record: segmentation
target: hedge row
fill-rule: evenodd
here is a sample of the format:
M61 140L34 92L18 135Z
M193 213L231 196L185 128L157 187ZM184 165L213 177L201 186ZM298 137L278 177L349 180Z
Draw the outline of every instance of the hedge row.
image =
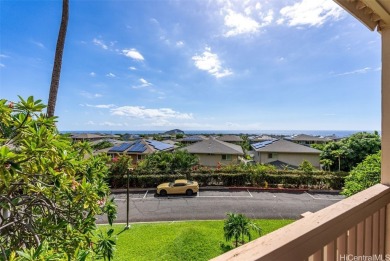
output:
M267 173L263 174L255 173L239 173L235 174L227 173L211 173L207 174L201 173L174 174L142 175L130 175L130 187L137 187L141 188L152 187L156 187L158 184L184 178L195 180L202 186L211 186L215 185L224 186L243 186L266 187L274 187L282 185L286 188L305 188L328 189L333 189L340 190L344 185L344 179L347 173L315 172L316 173L280 172L278 173ZM127 177L122 175L114 175L110 178L109 182L112 188L122 188L126 187L127 181Z

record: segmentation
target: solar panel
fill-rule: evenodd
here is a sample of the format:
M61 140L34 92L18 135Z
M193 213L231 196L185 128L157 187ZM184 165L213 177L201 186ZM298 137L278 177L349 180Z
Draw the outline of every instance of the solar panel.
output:
M202 141L203 139L198 136L188 136L190 137L186 137L182 140L185 141Z
M132 147L127 151L130 152L136 152L141 153L145 151L146 150L146 146L140 141L142 140L137 140L139 141L136 141Z
M163 150L172 149L173 147L174 146L166 143L165 143L157 141L151 140L147 140L147 142L157 150Z
M109 152L122 152L129 148L132 144L133 143L122 143L122 144L115 146L108 151Z
M276 140L270 140L266 141L260 142L253 144L252 143L252 147L255 149L258 149L266 146L274 142Z

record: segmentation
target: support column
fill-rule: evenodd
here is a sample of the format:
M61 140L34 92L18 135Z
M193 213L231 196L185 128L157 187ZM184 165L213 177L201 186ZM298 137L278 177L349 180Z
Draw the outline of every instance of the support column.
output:
M382 90L381 88L382 96L382 109L381 116L382 114L381 133L382 139L381 144L382 148L381 169L381 183L386 185L390 185L390 28L388 27L381 30L382 42Z
M381 85L382 85L381 95L382 99L382 110L381 137L382 135L381 146L382 153L381 160L381 183L386 185L390 185L390 28L388 27L382 29L381 33L382 37L382 81ZM390 254L390 204L388 204L386 209L385 238L385 254Z

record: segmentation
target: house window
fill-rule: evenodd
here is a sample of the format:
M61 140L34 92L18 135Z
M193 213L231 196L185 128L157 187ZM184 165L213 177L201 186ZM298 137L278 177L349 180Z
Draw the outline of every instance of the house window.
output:
M232 159L231 155L222 155L222 160L231 161Z
M137 160L142 160L142 155L138 154L137 156Z
M278 158L277 157L277 153L268 153L268 159Z

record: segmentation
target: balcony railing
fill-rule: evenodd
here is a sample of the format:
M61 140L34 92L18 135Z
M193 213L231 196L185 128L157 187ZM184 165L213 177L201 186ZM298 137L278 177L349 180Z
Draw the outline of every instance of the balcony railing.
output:
M390 204L390 189L387 185L378 184L355 195L334 204L315 213L308 214L303 218L291 224L213 259L215 261L224 260L259 260L263 261L268 260L349 260L354 257L362 258L365 256L383 259L358 259L362 260L385 260L386 255L385 251L386 231L390 231L386 224L386 216L390 214Z

